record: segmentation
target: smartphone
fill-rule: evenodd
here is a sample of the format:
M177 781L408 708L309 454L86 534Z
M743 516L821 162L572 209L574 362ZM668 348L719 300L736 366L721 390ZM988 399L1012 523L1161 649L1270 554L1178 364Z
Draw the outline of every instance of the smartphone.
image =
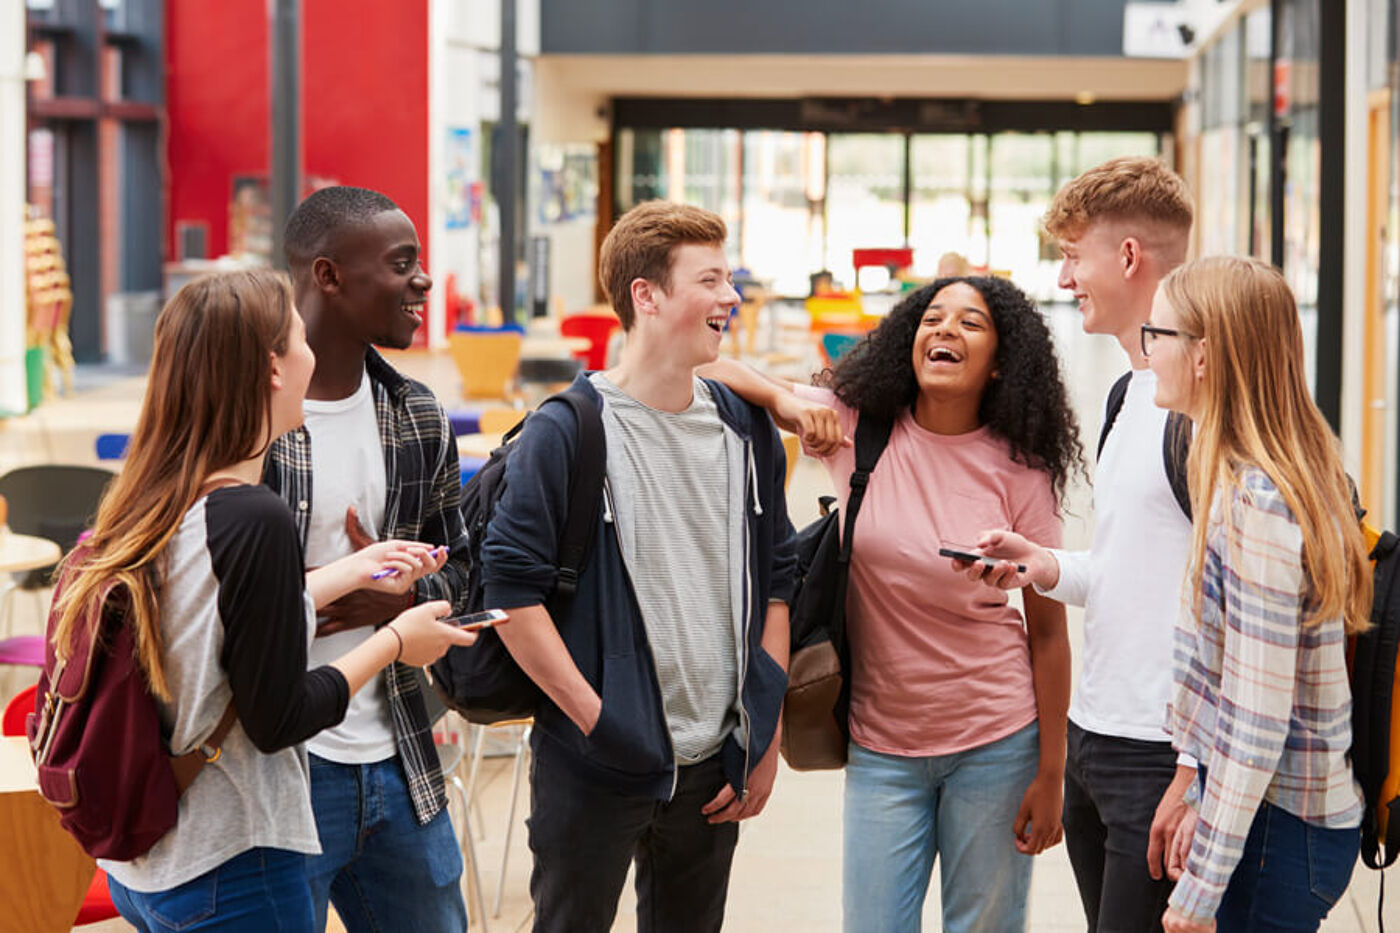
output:
M476 631L502 624L509 621L509 616L505 611L498 609L491 609L463 616L442 618L442 622L453 625L468 631Z
M992 568L1003 561L998 559L976 553L974 549L958 545L946 545L939 548L939 555L971 563L980 562ZM1027 569L1026 565L1017 563L1016 568L1019 573L1025 573Z

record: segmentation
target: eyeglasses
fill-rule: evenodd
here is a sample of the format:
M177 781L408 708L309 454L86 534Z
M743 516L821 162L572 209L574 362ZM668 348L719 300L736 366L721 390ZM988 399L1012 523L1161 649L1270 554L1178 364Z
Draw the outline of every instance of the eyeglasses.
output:
M1151 357L1152 347L1158 337L1186 337L1190 339L1200 339L1194 335L1172 328L1161 327L1145 323L1141 325L1140 335L1141 349L1144 357Z

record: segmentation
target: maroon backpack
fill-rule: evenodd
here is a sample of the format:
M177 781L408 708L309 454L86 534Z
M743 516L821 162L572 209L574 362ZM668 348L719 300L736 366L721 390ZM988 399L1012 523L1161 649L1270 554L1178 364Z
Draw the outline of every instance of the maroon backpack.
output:
M114 584L106 590L99 611L89 611L78 626L66 662L56 659L53 636L59 617L52 609L48 620L45 665L38 685L35 711L27 719L27 733L36 765L40 795L59 811L61 823L93 857L127 861L145 853L176 824L179 797L206 762L218 758L218 748L237 717L231 702L215 732L198 750L173 758L165 747L158 709L136 657L133 633L127 622L128 593ZM66 563L53 598L56 606L75 567L81 567L87 549L81 544Z

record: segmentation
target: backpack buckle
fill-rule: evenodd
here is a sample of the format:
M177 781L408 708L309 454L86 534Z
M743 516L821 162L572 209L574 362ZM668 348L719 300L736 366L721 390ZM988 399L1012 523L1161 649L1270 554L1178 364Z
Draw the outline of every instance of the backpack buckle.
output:
M869 473L858 470L851 475L849 485L854 489L863 489L868 485L869 479Z
M578 571L570 567L561 567L558 571L558 575L555 588L556 592L569 596L573 595L576 590L579 577Z

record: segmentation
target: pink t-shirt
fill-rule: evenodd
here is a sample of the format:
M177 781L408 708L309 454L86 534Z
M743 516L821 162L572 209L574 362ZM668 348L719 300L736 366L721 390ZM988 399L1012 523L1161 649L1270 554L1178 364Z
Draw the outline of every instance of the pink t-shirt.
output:
M955 573L949 559L936 554L942 544L973 546L983 530L1007 527L1045 546L1059 546L1062 524L1048 473L1013 462L1007 443L984 427L963 435L938 435L919 426L907 410L897 419L889 443L874 470L856 524L847 617L853 668L850 724L853 740L868 749L905 756L941 756L981 746L1017 731L1037 718L1027 634L1020 612L1008 604L1007 593ZM854 450L847 447L824 461L844 510L854 467ZM854 437L858 415L825 389L798 386L800 396L835 407L848 436Z

